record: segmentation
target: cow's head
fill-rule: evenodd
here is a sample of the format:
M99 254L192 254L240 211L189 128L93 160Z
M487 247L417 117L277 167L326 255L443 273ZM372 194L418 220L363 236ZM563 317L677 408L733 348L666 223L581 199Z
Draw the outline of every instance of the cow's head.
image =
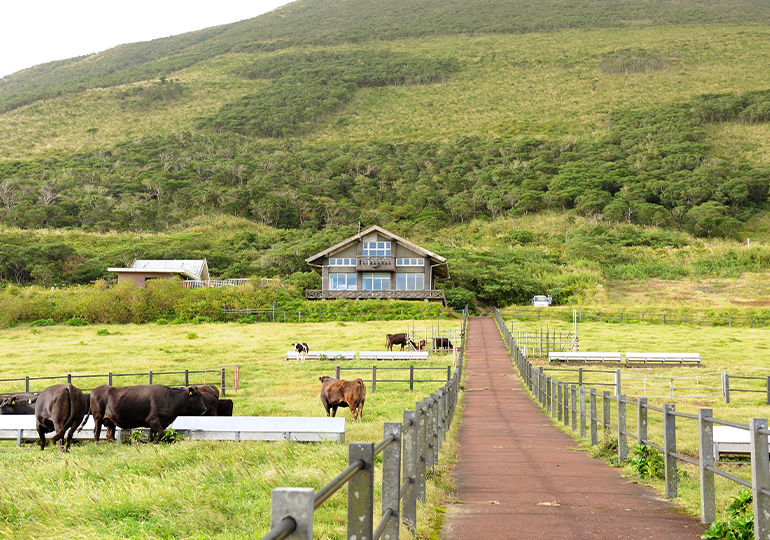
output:
M319 377L319 379L322 384L328 380L334 380L334 378L329 376L323 376Z
M201 415L205 413L207 409L202 395L198 389L198 388L194 386L184 388L188 401L188 405L192 412L197 415Z

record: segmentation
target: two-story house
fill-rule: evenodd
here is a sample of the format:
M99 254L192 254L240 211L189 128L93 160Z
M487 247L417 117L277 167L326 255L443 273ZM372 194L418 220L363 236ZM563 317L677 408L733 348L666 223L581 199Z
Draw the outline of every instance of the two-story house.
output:
M443 290L436 290L436 281L450 278L446 259L378 226L373 226L305 260L322 276L322 290L306 290L307 299L323 299L346 298L351 299L374 298L414 299L446 303Z

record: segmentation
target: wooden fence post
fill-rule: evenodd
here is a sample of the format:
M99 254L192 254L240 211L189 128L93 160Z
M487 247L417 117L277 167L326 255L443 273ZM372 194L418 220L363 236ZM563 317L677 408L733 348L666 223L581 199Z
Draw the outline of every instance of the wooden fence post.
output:
M410 481L405 489L402 500L401 510L403 523L410 531L414 532L416 528L416 505L417 501L416 490L416 485L417 465L419 458L418 426L417 415L415 411L404 411L404 425L411 424L403 433L403 463L402 465L404 481Z
M643 445L647 445L648 429L648 420L647 397L639 397L637 403L637 428L638 444Z
M392 540L399 540L399 530L400 514L399 510L400 504L401 470L401 428L402 424L385 422L383 431L385 440L391 436L395 439L383 450L382 473L382 517L390 510L391 516L383 531L383 537Z
M348 495L347 506L347 538L371 539L373 530L373 508L374 466L373 443L349 443L349 465L353 465L357 460L363 460L365 466L360 470L349 480L347 488Z
M574 432L577 428L577 390L575 385L570 385L570 400L571 422L571 428Z
M611 415L610 404L609 391L602 391L602 408L603 414L602 418L603 430L603 436L605 440L610 436L610 427Z
M618 447L618 456L620 460L626 459L628 454L628 448L626 428L626 410L625 395L619 394L617 398Z
M581 439L586 437L586 419L585 421L586 406L585 399L586 395L586 391L585 387L581 385L579 389L579 413L580 435Z
M376 393L376 383L377 367L375 364L372 368L372 393Z
M283 523L289 530L292 526L291 522L294 522L294 529L286 538L290 540L312 540L312 533L315 491L311 488L293 488L274 488L271 493L271 530ZM291 520L285 522L285 519Z
M417 426L418 449L417 468L415 477L417 501L424 503L426 494L426 479L427 437L428 411L427 406L421 402L416 403L417 417Z
M750 423L751 434L752 486L754 521L754 539L767 539L770 535L770 497L766 494L770 486L770 455L768 451L768 437L767 433L768 421L764 418L751 418Z
M672 499L677 497L677 470L676 457L672 454L676 454L676 418L674 414L675 408L673 404L664 404L663 408L664 438L664 461L665 471L666 497Z
M557 412L556 416L558 421L561 422L563 419L563 385L561 381L556 381L556 394L557 398L556 402Z
M701 522L705 524L709 524L716 520L716 510L715 477L714 472L710 468L714 466L715 461L713 443L713 423L710 421L712 417L712 409L702 408L699 411L699 461L701 516Z
M595 388L590 388L590 422L591 444L593 446L598 444L597 422L598 418L597 411L597 397Z

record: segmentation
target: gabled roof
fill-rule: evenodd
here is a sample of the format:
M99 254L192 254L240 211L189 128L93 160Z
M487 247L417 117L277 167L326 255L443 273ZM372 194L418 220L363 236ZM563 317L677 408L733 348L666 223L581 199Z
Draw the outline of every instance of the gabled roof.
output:
M130 268L108 268L109 272L132 273L159 273L178 274L193 280L209 280L208 268L206 259L198 260L142 260L136 259L132 264Z
M448 277L448 269L446 265L447 260L443 257L409 241L381 227L375 225L366 229L351 237L338 243L331 247L310 257L305 259L308 264L312 264L316 261L330 256L353 243L359 241L364 237L374 232L376 232L414 251L415 252L433 260L438 265L434 271L439 277Z

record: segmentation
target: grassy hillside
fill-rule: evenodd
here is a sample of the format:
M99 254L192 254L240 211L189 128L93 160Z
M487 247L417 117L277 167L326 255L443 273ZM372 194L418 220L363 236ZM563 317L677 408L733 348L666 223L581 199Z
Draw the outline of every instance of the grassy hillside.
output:
M680 279L766 271L767 206L770 151L767 144L770 114L770 2L588 2L580 4L488 1L435 3L320 2L300 0L256 19L33 68L0 80L0 222L9 228L0 237L0 279L48 284L86 283L105 275L104 268L129 262L134 257L208 257L215 276L286 275L308 271L303 259L366 225L380 224L450 258L452 281L444 285L483 303L525 302L534 293L549 291L561 302L581 302L610 280ZM740 251L748 236L757 250Z

